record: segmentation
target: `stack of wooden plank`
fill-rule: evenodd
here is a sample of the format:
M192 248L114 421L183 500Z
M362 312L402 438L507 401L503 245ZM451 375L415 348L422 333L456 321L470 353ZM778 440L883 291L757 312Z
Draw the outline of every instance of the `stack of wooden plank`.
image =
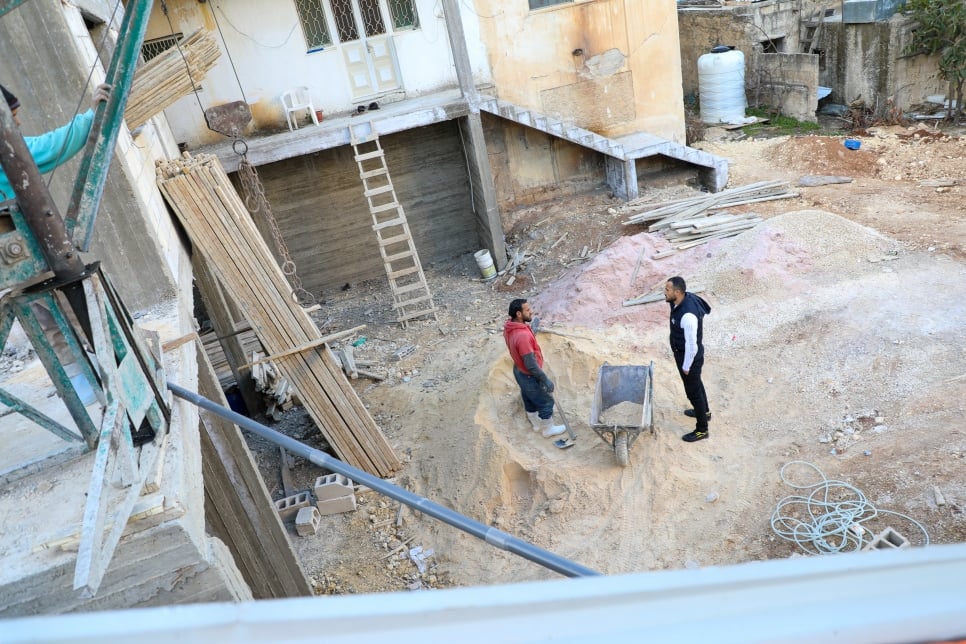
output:
M664 234L666 239L672 244L673 248L653 255L651 259L659 259L680 250L703 244L713 239L718 239L736 235L755 226L764 219L753 212L733 215L719 214L700 218L671 222Z
M790 191L786 183L779 181L759 182L714 193L703 193L698 196L666 202L662 204L642 204L639 199L625 205L623 209L627 211L643 207L646 209L633 213L623 224L632 225L653 222L649 227L649 231L653 232L667 228L673 222L701 216L708 210L725 208L759 202L797 197L799 193Z
M199 29L180 41L178 45L153 58L136 72L124 114L129 129L133 130L183 97L198 89L200 82L214 65L222 53L213 35L204 29Z
M322 336L311 318L292 297L290 285L252 221L250 215L216 157L209 155L192 156L185 153L182 158L158 164L158 183L165 198L191 238L194 252L202 253L227 293L231 293L264 347L281 373L296 390L300 399L328 442L341 459L372 474L385 477L400 468L399 460L324 344L311 345ZM296 353L291 348L310 346Z
M752 213L731 215L715 212L720 209L759 202L797 197L799 193L791 191L785 183L780 181L754 183L720 192L666 202L662 204L648 204L646 209L630 216L624 225L632 225L652 222L647 229L651 232L663 231L666 238L674 245L671 249L655 254L651 259L658 259L682 250L705 243L711 240L732 236L757 225L763 219ZM639 199L624 206L624 211L639 208L643 205Z

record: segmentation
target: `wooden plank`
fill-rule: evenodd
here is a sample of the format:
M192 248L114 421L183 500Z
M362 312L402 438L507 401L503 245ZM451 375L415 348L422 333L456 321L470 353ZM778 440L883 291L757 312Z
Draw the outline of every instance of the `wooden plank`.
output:
M258 359L242 366L241 368L248 368L254 365L302 352L321 345L353 334L366 328L366 325L359 325L352 328L325 336L285 351Z
M276 355L321 338L312 320L290 296L290 287L216 159L205 156L195 159L188 156L161 167L159 184L198 250L208 257L213 270L237 299L245 315L269 354ZM329 353L325 351L291 355L274 360L280 371L298 392L308 412L338 455L355 466L381 476L390 474L401 466L397 457Z
M256 599L311 596L312 590L298 560L241 433L235 425L215 415L202 412L200 428L204 487L206 496L205 510L206 520L215 530L215 534L227 544L241 572ZM197 352L199 367L199 393L224 405L226 401L204 352Z

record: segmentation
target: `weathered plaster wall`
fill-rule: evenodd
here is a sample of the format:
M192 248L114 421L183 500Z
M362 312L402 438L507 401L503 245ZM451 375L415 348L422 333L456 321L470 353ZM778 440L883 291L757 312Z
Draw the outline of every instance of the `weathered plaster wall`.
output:
M675 3L669 0L642 3L629 0L600 0L569 3L530 12L526 2L504 2L500 0L477 0L476 5L480 18L482 39L487 42L494 85L501 98L609 136L615 136L642 131L680 142L684 140L683 100L681 95Z
M922 55L910 55L909 50L913 22L908 16L896 15L887 21L861 24L830 23L820 40L825 51L825 63L820 76L821 84L832 88L831 101L846 104L859 97L864 98L867 106L885 115L887 99L891 98L898 107L905 110L928 95L945 93L945 85L939 78L936 58Z
M300 21L293 2L267 2L263 0L200 3L195 0L172 0L167 3L168 15L163 15L161 3L154 3L147 39L163 37L178 32L187 34L201 26L216 34L222 49L222 57L202 84L202 90L179 101L166 111L177 140L195 147L219 141L224 137L207 130L199 103L205 108L244 99L251 105L255 129L277 129L286 127L280 95L293 87L306 86L316 108L328 114L348 113L359 101L352 98L342 44L336 42L325 50L308 53ZM397 56L402 87L398 95L414 96L457 85L445 24L434 0L416 0L421 27L415 30L401 30L391 34ZM483 46L478 37L477 22L467 19L464 23L474 69L481 82L488 82ZM329 32L337 42L335 26L330 13L325 11Z
M697 62L700 57L716 45L729 45L745 53L746 69L746 81L754 76L754 69L749 66L759 43L783 39L783 52L798 52L800 43L799 18L801 14L798 0L767 0L763 2L726 7L721 9L681 8L678 12L680 31L680 50L683 85L685 95L697 95L699 86Z
M343 146L257 167L266 194L306 289L316 294L334 290L345 284L370 279L386 279L352 148ZM478 250L477 220L471 202L471 189L457 121L452 121L380 137L390 175L400 203L405 210L420 259L425 264L434 260L447 259L471 250Z
M498 202L501 210L572 194L604 183L603 157L597 152L499 118L484 114L483 123Z
M751 103L772 106L780 109L781 114L803 121L815 122L818 102L816 89L819 83L819 57L812 54L788 53L759 53L753 60L752 68L756 77L749 80L746 76L746 83L754 88L750 93Z

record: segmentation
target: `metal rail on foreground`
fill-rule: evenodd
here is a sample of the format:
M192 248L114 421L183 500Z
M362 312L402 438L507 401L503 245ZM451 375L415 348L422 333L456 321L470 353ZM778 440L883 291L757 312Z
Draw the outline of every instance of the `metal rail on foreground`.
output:
M494 528L490 527L363 471L265 426L169 381L166 386L175 395L234 423L240 427L248 430L319 466L343 475L380 493L476 537L492 545L522 557L567 577L597 576L602 574Z

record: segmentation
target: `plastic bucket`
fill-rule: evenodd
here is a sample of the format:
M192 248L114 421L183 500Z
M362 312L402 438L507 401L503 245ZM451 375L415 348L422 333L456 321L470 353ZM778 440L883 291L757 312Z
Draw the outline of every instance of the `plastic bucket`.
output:
M474 257L484 279L493 279L496 275L496 270L494 266L492 258L488 249L484 249L474 253Z
M845 147L850 150L856 150L860 149L861 145L861 141L854 139L845 139L844 144Z

